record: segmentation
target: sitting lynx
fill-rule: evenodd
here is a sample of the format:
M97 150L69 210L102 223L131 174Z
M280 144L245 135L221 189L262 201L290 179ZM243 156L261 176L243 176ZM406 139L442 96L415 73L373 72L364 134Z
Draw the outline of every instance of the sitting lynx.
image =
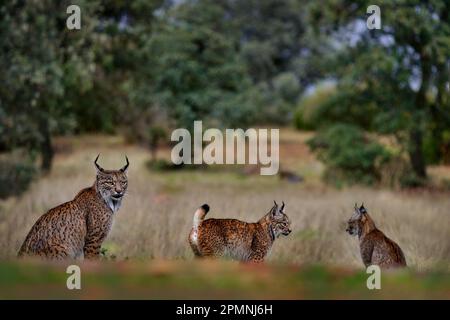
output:
M385 236L381 231L377 229L373 221L362 204L360 208L355 204L355 212L348 222L348 226L346 230L350 235L358 235L360 244L360 250L363 262L366 267L373 265L377 265L382 268L406 267L406 263L404 255L400 247L393 241Z
M280 209L276 203L275 203L270 212L265 215L256 223L249 223L233 219L204 219L209 210L209 206L205 204L195 211L193 226L189 236L189 242L194 253L198 257L228 257L239 261L262 262L268 254L276 238L282 235L286 236L291 232L290 225L290 220L284 212L284 202Z
M27 236L19 251L18 256L37 256L49 259L74 259L83 257L89 259L99 257L101 244L109 233L113 221L114 213L119 209L123 197L127 189L127 178L128 158L125 166L118 170L111 171L102 169L97 163L98 155L94 162L97 170L96 180L93 186L80 191L75 198L52 209L38 219Z

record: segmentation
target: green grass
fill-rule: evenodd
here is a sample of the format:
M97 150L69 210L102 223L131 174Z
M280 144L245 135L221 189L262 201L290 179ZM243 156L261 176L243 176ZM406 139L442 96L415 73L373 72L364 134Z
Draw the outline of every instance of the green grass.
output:
M382 273L381 290L368 290L366 286L367 275L364 271L330 268L322 266L264 265L248 265L231 262L209 261L154 261L85 263L80 265L82 271L81 290L68 290L65 285L68 275L65 271L69 263L49 264L39 262L13 261L0 263L0 299L155 299L333 299L450 299L450 274L442 270L430 271L426 273L420 273L409 269Z

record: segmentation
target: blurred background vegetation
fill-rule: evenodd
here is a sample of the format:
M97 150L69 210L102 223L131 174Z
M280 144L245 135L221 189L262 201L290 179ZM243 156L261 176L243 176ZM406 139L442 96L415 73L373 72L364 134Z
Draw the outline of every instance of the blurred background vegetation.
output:
M450 163L450 2L443 0L420 1L416 0L380 1L382 30L367 30L366 25L368 1L266 0L193 0L189 1L133 0L89 1L13 0L0 4L0 187L0 198L22 191L33 178L51 171L55 150L54 137L98 132L125 136L127 141L147 145L155 159L159 144L169 139L170 130L180 126L190 128L195 120L203 120L208 127L288 126L315 132L308 144L326 166L326 181L407 187L427 184L427 165ZM69 30L65 27L68 4L78 4L81 8L81 30Z

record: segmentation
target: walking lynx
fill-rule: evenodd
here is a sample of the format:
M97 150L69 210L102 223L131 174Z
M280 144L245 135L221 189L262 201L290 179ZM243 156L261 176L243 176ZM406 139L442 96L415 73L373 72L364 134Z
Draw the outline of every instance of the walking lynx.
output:
M377 229L373 221L362 204L360 208L355 204L355 211L354 213L348 222L348 226L346 230L350 235L358 235L360 244L360 250L363 262L366 267L373 265L377 265L381 268L385 268L402 267L406 266L406 262L405 257L400 247L393 241L384 235L384 233Z
M271 210L257 222L253 223L249 223L234 219L204 219L209 210L209 206L205 204L198 209L194 215L193 227L189 236L189 242L194 254L198 257L228 257L236 260L256 262L262 262L268 254L276 238L282 235L286 236L291 232L290 225L290 220L284 212L285 203L280 207L275 203Z
M74 259L83 257L87 259L97 258L100 253L100 246L109 233L115 213L119 208L127 189L127 169L129 165L128 157L124 167L118 170L106 170L97 165L98 155L94 163L97 169L96 179L94 185L79 192L73 200L62 204L50 210L38 219L31 229L19 251L18 256L37 256L49 259Z

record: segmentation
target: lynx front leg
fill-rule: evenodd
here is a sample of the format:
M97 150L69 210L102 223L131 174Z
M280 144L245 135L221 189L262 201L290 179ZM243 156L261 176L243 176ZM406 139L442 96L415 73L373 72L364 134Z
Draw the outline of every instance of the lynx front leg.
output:
M267 245L267 243L261 242L254 238L251 248L250 254L247 261L254 263L260 263L264 262L265 258L270 250L270 246Z
M103 242L106 238L110 229L112 221L109 217L109 220L99 219L101 220L88 220L87 225L87 232L84 243L83 249L84 259L98 259L100 256L100 252L101 246Z
M264 252L255 252L251 254L248 261L254 263L262 263L264 262L265 254Z
M360 250L362 259L365 266L367 267L371 265L373 261L372 260L373 253L374 247L373 243L366 241L367 242L363 242L360 246Z
M93 245L86 245L83 250L85 260L86 259L98 259L100 256L100 245L96 244L91 244Z
M97 237L92 237L88 239L87 239L83 248L84 258L87 259L98 259L100 256L100 250L102 241Z

